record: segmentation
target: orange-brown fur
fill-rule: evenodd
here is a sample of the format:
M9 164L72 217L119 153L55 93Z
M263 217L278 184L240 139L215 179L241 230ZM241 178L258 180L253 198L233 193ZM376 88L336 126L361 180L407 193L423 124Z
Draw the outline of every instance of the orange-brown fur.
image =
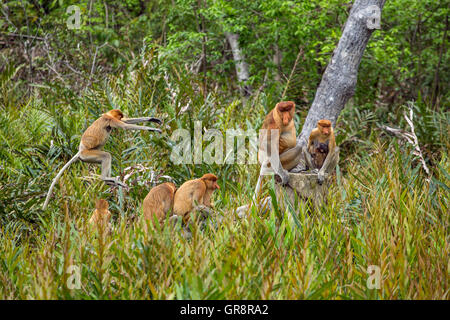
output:
M180 187L175 194L174 203L174 213L179 216L183 217L184 223L189 222L190 214L194 208L204 206L210 208L211 206L211 196L214 190L220 188L217 182L218 177L213 174L204 174L201 178L187 181L183 184Z
M170 182L166 182L159 185L151 189L145 198L143 202L143 210L145 219L148 220L153 221L154 215L160 223L163 223L166 216L169 211L173 210L174 197L176 190L175 184Z
M283 102L279 102L270 112L266 117L263 123L262 128L267 130L276 129L280 130L279 145L279 154L296 146L296 134L295 125L293 119L295 112L295 103L291 101L285 101ZM268 141L270 146L270 132L269 130Z
M123 113L119 109L114 109L104 114L90 125L82 135L79 147L80 156L81 160L88 162L102 162L106 158L111 157L108 153L102 150L110 135L112 128L125 128L126 124L121 121L123 117ZM109 176L109 172L102 172L103 178Z
M90 125L83 134L81 138L80 149L85 150L94 149L98 149L102 148L105 144L110 134L110 129L119 126L120 121L123 117L123 114L120 110L114 109L104 114Z
M119 185L126 187L123 183L111 177L111 154L102 150L113 128L117 128L131 130L141 130L162 132L161 130L145 126L140 126L133 124L140 122L150 121L162 123L159 119L146 117L140 118L125 118L122 112L117 109L113 109L103 115L89 126L83 134L80 143L78 153L66 163L53 180L46 197L43 207L44 211L46 209L52 190L55 184L64 171L70 164L79 159L86 162L95 163L101 163L102 168L101 173L101 179L107 183L114 185Z
M109 232L109 225L111 214L109 210L109 205L107 201L103 199L99 199L96 203L96 208L93 213L89 221L89 225L96 227L101 231L99 232Z
M118 183L117 179L110 178L111 172L111 156L109 153L102 150L108 139L111 131L114 128L134 130L155 130L149 127L136 125L124 122L131 119L126 119L121 111L117 109L113 109L104 114L90 125L82 135L79 147L80 158L82 161L102 164L101 179L114 183ZM134 120L142 119L143 122L146 118L134 118Z
M336 147L334 132L333 128L331 124L331 121L327 120L318 120L317 128L313 129L309 137L308 146L308 150L311 154L315 153L314 147L314 143L324 143L328 144L328 153L333 154Z
M294 121L295 107L295 103L291 101L285 101L283 102L279 102L270 112L265 118L262 128L268 130L266 138L260 139L260 153L265 147L261 144L266 144L267 148L267 153L270 153L271 134L270 129L279 129L279 155L286 151L295 147L296 145L296 133ZM292 160L288 158L289 159L280 159L281 164L283 167ZM260 162L265 156L259 155ZM269 162L268 167L272 166Z

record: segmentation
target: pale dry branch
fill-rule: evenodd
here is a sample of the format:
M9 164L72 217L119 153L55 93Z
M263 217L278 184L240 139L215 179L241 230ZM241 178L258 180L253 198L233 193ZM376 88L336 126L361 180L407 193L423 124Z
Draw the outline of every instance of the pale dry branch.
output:
M399 138L405 140L414 147L413 154L418 157L421 164L428 177L426 181L430 181L431 173L426 163L420 148L418 138L415 132L415 129L413 121L414 113L413 108L413 104L414 103L410 102L408 111L409 115L405 111L404 117L411 129L411 133L404 130L390 127L386 126L381 126L381 128Z

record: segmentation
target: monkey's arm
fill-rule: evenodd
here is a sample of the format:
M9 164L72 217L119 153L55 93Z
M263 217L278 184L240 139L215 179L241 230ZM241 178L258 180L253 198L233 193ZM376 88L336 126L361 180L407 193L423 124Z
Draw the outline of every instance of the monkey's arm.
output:
M329 149L330 152L334 151L336 149L336 145L335 138L333 130L332 130L329 141L327 142Z
M134 124L142 122L154 122L160 125L162 122L160 119L152 117L141 117L137 118L122 118L122 120L121 121L127 124Z
M138 130L153 131L161 133L162 131L159 129L149 127L145 126L140 126L132 124L129 124L115 119L111 119L110 122L110 126L114 128L119 128L127 130Z
M323 184L324 178L325 173L330 173L332 169L336 166L339 160L339 148L335 146L334 150L330 150L321 168L318 173L318 180L319 184Z
M307 149L306 145L302 147L298 144L297 146L284 152L284 153L280 154L280 159L282 164L284 168L290 172L297 173L305 171L309 169L314 169L313 161L311 155Z
M281 184L285 185L289 182L289 178L288 171L284 169L281 163L279 152L278 153L279 147L279 138L280 133L278 129L274 130L269 130L271 135L270 140L269 154L269 159L271 166L273 170L276 174L275 178L277 181L277 175L280 180Z
M316 128L312 130L308 140L307 150L308 150L311 154L313 150L311 148L314 144L314 140L316 139L320 132L319 129Z
M203 211L207 213L209 215L210 211L209 207L204 204L205 202L205 197L207 197L206 192L207 192L207 188L204 182L203 181L199 181L198 180L197 185L192 197L192 206L194 210L199 211Z
M206 191L206 186L204 182L202 181L198 181L197 179L196 185L195 183L194 190L192 196L192 206L195 210L198 207L202 207L203 205L203 201Z
M279 150L279 130L277 129L270 130L266 129L262 129L260 133L260 141L259 145L260 149L258 156L261 166L254 194L253 201L256 201L257 197L258 197L262 182L262 176L266 175L275 171L276 177L281 178L281 184L287 184L289 180L289 176L288 171L283 168L278 150ZM275 152L271 152L272 149Z

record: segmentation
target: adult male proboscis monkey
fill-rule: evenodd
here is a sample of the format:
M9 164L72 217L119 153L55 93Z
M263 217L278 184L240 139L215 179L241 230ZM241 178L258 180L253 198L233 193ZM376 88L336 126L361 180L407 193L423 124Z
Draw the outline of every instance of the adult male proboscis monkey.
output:
M276 179L280 180L281 184L286 185L289 180L288 171L298 165L301 160L301 151L296 142L296 133L294 121L295 107L295 103L291 101L281 101L274 107L266 117L263 123L260 133L258 158L261 165L261 169L255 191L254 200L257 197L261 186L262 176L274 172L276 175Z
M106 183L112 185L127 186L115 178L111 177L111 154L102 150L109 136L112 129L116 128L128 130L141 130L161 132L159 129L143 126L135 125L135 123L144 122L151 122L162 123L160 119L151 117L129 118L125 118L122 112L117 109L113 109L104 114L90 125L82 135L78 153L66 163L53 180L44 203L43 208L45 210L47 206L54 186L59 178L69 165L79 159L85 162L92 163L101 163L102 169L100 178Z

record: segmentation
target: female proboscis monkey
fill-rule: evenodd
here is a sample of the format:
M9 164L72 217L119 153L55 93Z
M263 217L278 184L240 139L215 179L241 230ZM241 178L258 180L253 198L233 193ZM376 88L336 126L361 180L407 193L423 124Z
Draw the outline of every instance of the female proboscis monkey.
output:
M339 159L339 148L336 146L334 132L331 121L326 119L318 120L317 126L318 127L312 130L308 140L308 146L307 146L309 153L313 155L316 154L316 146L320 146L321 144L325 144L326 148L326 154L321 156L325 158L320 162L322 162L318 172L318 180L319 184L323 184L325 173L328 173L331 169L335 167ZM310 169L314 169L311 165Z
M192 180L189 180L182 184L175 194L174 199L173 211L175 215L182 217L185 224L189 221L191 212L195 210L203 211L209 214L209 210L212 206L211 199L212 193L217 189L221 189L217 183L218 177L212 173L207 173L200 178Z
M161 132L159 129L143 126L135 125L135 123L144 122L151 122L162 123L160 119L151 117L129 118L125 118L122 112L117 109L113 109L104 114L90 125L82 135L78 153L66 163L53 180L48 192L43 208L45 211L53 188L59 178L69 165L79 159L85 162L94 163L101 163L102 169L100 178L107 184L112 185L127 186L115 178L111 177L111 154L102 150L109 136L112 129L116 128L128 130L141 130Z
M174 196L177 189L174 183L170 182L166 182L152 188L145 198L143 202L143 211L145 220L153 221L154 217L162 224L163 224L166 217L167 213L173 210Z

